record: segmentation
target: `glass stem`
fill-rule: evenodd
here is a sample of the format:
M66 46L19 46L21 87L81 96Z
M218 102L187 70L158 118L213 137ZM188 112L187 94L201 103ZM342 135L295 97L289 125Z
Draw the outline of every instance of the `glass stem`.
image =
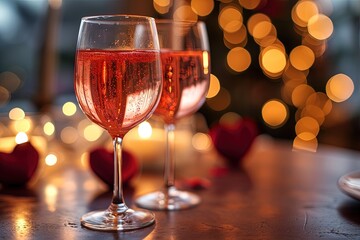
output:
M122 138L120 137L116 137L113 139L114 155L114 178L113 193L112 202L108 209L112 215L118 215L122 214L128 210L128 208L125 203L123 196L122 181L122 176L121 172L122 164Z
M174 132L175 128L175 124L165 124L166 142L166 148L164 166L164 180L165 188L166 192L168 192L170 188L174 187L175 183L175 136Z

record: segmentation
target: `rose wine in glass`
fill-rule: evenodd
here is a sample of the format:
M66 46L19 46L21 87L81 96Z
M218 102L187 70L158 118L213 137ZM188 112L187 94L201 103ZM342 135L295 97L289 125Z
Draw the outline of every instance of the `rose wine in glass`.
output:
M122 140L126 133L135 126L149 118L155 109L159 101L162 86L160 56L160 51L154 18L140 16L114 15L102 16L84 17L81 22L78 39L76 54L74 89L81 109L90 120L107 130L113 140L114 150L114 185L112 201L108 209L95 211L85 214L81 219L81 224L88 228L98 230L118 230L122 231L143 228L155 222L154 213L144 210L132 210L124 202L121 179L121 162Z
M160 102L154 113L161 117L164 122L166 138L166 149L164 167L164 187L160 190L143 195L136 199L136 204L141 207L149 209L160 210L173 210L184 209L195 206L200 203L200 198L195 194L185 191L178 190L175 186L175 162L174 133L176 121L194 113L203 105L209 85L210 70L209 48L205 25L203 22L179 22L168 20L157 20L157 26L161 49L161 58L163 74L163 87Z

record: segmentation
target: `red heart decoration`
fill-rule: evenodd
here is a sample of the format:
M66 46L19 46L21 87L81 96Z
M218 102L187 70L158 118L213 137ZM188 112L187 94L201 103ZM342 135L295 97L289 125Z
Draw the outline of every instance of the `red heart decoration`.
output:
M16 145L11 153L0 152L0 183L11 186L22 186L26 184L31 178L34 174L37 168L39 160L39 154L37 150L33 146L30 142L26 142L21 144Z
M98 148L90 152L89 160L90 166L93 172L103 181L111 188L113 188L114 180L114 157L113 152L108 150L104 148ZM136 174L138 170L138 164L136 159L134 155L133 155L127 151L123 150L122 153L122 180L123 184L128 183Z
M216 125L210 129L210 135L212 139L215 149L228 160L228 164L231 166L238 166L239 163L248 152L254 140L258 134L258 130L256 125L254 121L250 119L241 119L231 124L220 124Z

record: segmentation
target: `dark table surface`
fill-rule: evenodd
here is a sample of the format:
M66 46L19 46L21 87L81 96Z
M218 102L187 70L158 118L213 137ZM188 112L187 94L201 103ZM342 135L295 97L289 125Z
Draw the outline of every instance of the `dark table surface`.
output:
M0 188L0 239L184 239L347 239L360 239L360 203L344 194L337 188L337 181L342 175L352 171L360 170L360 153L343 149L320 145L316 153L292 151L291 143L274 141L262 137L255 142L251 151L244 160L243 169L236 169L216 175L209 174L214 166L211 158L219 158L215 153L204 154L193 161L192 165L182 166L177 176L180 185L187 176L196 176L196 172L211 183L207 189L193 190L202 197L201 205L191 209L178 211L156 211L156 223L150 227L128 232L100 232L83 228L79 221L81 215L91 210L106 208L110 202L111 192L85 167L70 162L61 164L52 170L49 168L41 174L38 180L25 189ZM126 203L133 208L133 199L140 194L156 189L162 185L162 175L144 171L134 181L131 187L125 187Z

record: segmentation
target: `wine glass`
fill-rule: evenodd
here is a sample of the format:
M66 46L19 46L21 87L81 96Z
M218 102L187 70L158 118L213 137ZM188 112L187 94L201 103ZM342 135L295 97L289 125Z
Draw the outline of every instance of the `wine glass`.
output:
M200 198L196 194L185 191L178 190L175 186L175 155L174 136L175 124L177 120L195 113L204 103L206 94L209 86L210 72L209 46L206 28L203 22L176 21L163 19L156 21L161 50L161 57L163 73L163 86L162 93L159 105L154 114L163 118L166 138L166 148L164 168L164 187L160 190L143 195L136 199L136 204L143 208L158 210L173 210L184 209L195 206L200 203Z
M81 224L91 229L102 230L129 230L141 228L153 224L155 220L153 212L145 210L135 210L128 208L124 201L121 178L121 169L122 143L124 135L135 126L149 118L159 102L162 85L160 51L155 21L153 18L143 16L121 15L107 15L103 16L94 16L82 18L77 42L74 89L81 109L90 120L107 130L113 139L114 157L114 185L112 201L109 207L105 210L94 211L86 214L81 218Z

